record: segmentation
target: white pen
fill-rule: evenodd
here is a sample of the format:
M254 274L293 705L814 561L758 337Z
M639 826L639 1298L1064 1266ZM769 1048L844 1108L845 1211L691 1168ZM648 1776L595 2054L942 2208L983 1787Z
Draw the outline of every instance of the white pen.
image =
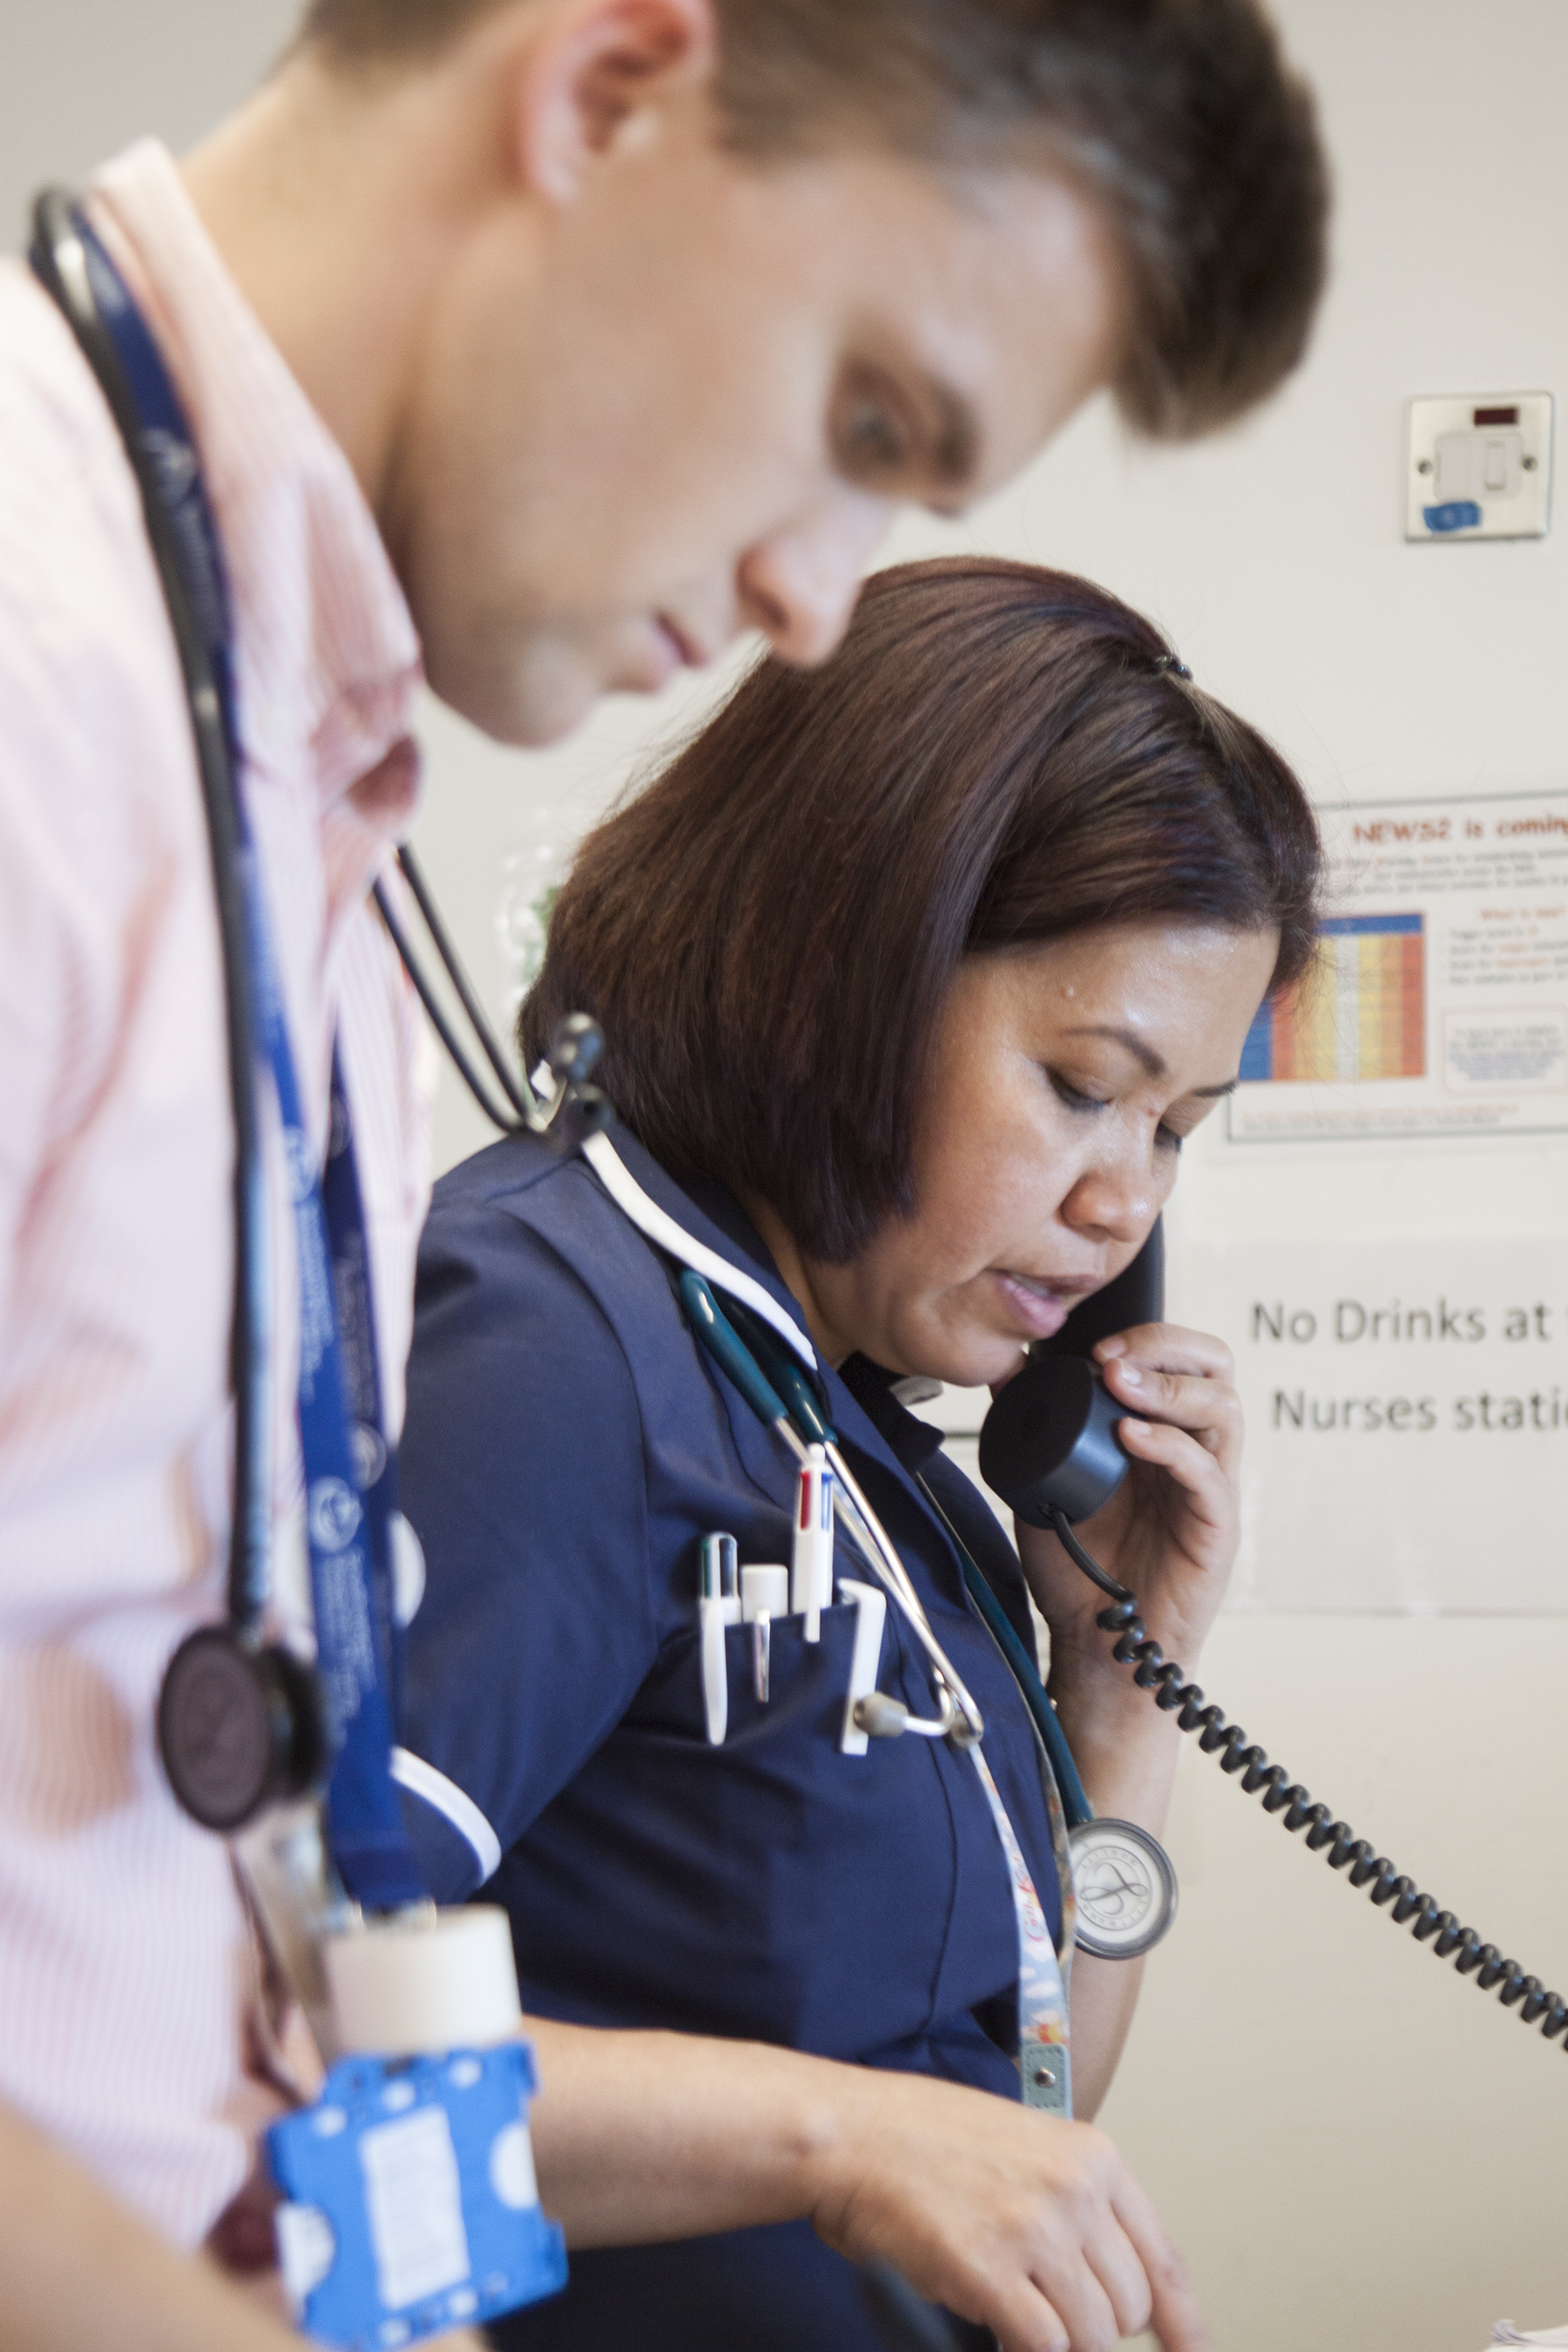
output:
M729 1625L739 1624L742 1620L737 1540L728 1533L713 1533L702 1538L703 1576L701 1591L721 1597L724 1605L724 1622Z
M723 1744L728 1720L727 1625L740 1621L741 1601L737 1590L727 1595L723 1586L735 1583L737 1548L732 1538L721 1534L704 1537L700 1548L700 1661L707 1738L710 1745Z

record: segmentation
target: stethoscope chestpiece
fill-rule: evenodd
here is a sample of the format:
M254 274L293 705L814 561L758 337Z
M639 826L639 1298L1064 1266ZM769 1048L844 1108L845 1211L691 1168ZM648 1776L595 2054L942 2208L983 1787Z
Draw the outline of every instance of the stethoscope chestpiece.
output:
M1175 1918L1180 1892L1173 1866L1160 1843L1139 1824L1111 1818L1097 1818L1076 1826L1068 1836L1077 1906L1076 1944L1091 1957L1116 1959L1139 1958L1163 1939Z
M268 1805L304 1796L323 1774L328 1754L321 1697L312 1670L280 1647L253 1644L229 1626L208 1626L193 1633L177 1649L165 1673L158 1704L157 1728L160 1753L172 1790L183 1809L204 1828L227 1834L239 1831Z

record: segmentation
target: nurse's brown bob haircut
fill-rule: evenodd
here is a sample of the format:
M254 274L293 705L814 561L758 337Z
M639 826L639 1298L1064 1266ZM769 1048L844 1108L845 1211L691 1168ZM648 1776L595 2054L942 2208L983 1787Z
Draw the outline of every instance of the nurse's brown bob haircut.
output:
M1105 926L1163 919L1280 934L1273 989L1300 978L1313 951L1321 849L1310 803L1286 763L1256 731L1175 672L1173 655L1151 623L1087 581L998 559L951 559L898 567L872 576L841 649L813 672L766 657L656 782L590 835L554 907L545 963L521 1018L530 1067L561 1016L586 1010L606 1033L601 1081L626 1122L673 1176L705 1174L766 1198L807 1255L842 1264L889 1218L911 1209L914 1124L951 977L963 957L1006 952Z

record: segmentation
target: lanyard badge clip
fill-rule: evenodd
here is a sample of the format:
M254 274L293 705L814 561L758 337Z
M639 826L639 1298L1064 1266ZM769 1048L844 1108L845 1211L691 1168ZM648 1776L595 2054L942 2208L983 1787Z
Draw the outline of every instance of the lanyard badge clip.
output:
M537 2079L521 2026L509 1920L499 1907L475 1906L392 1920L327 1938L321 1952L340 2051L316 2105L273 2126L266 2141L273 2177L286 2198L276 2221L284 2275L299 2324L317 2341L365 2352L388 2352L459 2326L479 2325L562 2289L567 2275L563 2237L540 2209L527 2115Z

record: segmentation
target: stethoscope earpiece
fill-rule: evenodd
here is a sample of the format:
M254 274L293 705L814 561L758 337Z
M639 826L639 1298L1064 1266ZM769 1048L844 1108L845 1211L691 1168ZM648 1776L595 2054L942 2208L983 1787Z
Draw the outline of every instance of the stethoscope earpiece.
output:
M558 1024L551 1038L548 1056L550 1067L557 1085L584 1085L602 1056L605 1042L602 1030L589 1015L574 1013Z
M166 1671L159 1700L157 1727L160 1752L173 1792L185 1811L205 1828L227 1834L242 1830L267 1806L303 1797L322 1779L328 1759L320 1694L312 1670L283 1648L253 1646L226 1624L201 1628L180 1643Z

